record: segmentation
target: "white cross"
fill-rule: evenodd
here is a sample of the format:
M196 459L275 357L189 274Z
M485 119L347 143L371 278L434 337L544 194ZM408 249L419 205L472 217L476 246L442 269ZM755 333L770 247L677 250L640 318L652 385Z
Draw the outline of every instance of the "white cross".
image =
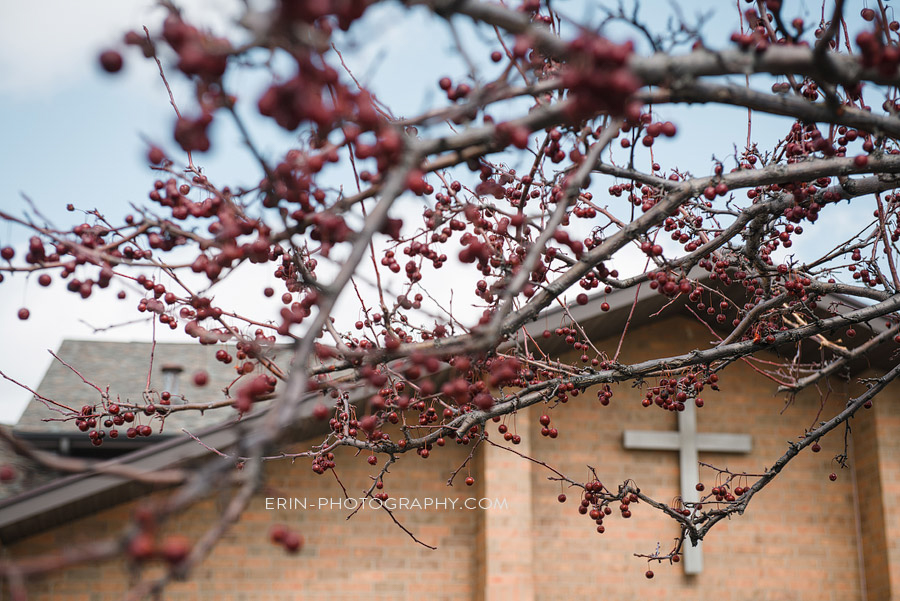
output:
M649 450L678 450L680 454L680 484L682 500L687 503L698 502L700 497L695 485L699 482L698 452L750 453L753 441L749 435L737 434L721 434L697 433L695 405L689 400L683 411L678 412L678 432L646 431L624 431L624 447L628 449ZM699 574L703 569L702 542L695 547L691 545L690 540L685 540L682 551L685 574Z

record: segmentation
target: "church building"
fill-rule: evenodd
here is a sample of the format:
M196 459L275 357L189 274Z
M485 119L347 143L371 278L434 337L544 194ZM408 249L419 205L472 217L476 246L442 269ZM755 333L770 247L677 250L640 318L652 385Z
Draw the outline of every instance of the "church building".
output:
M364 504L358 509L345 496L360 498L381 469L346 447L335 450L335 472L314 473L310 459L268 461L265 485L203 563L186 580L169 582L161 596L168 600L308 600L407 599L451 600L662 599L900 601L900 512L891 509L900 499L900 383L894 383L851 420L849 433L839 427L820 440L821 451L806 449L738 515L715 526L699 546L685 550L678 563L648 561L642 556L668 552L680 532L676 522L644 503L631 503L627 519L617 509L604 520L601 534L594 520L579 512L580 490L560 482L559 474L583 483L596 476L612 491L629 479L647 495L671 506L698 498L698 482L708 491L722 480L710 466L747 476L732 483L748 487L804 432L832 416L865 390L859 379L879 375L898 361L893 342L872 350L858 365L788 399L763 372L773 365L739 360L720 372L719 391L704 390L702 408L688 403L683 413L642 406L646 385L617 384L608 405L600 402L595 388L555 406L537 404L501 422L520 439L516 446L504 441L496 423L489 423L490 444L481 444L467 464L471 446L449 443L424 459L412 452L401 456L384 478L384 490L398 503L393 511L400 528L384 510ZM0 541L3 561L29 566L46 559L60 560L60 568L5 584L4 593L24 590L31 601L104 601L124 598L141 581L164 573L164 564L153 560L136 567L124 549L114 561L89 560L99 542L122 534L143 504L171 493L167 484L129 481L115 467L149 470L192 465L212 458L211 448L227 453L265 412L261 406L238 422L234 409L180 413L167 419L160 433L159 420L137 419L153 427L153 435L105 440L100 448L44 401L34 398L13 431L15 438L40 453L55 453L64 461L103 460L89 471L56 470L4 447L1 462L13 468L14 479L0 485ZM711 347L718 331L683 306L644 287L636 298L633 290L605 295L610 310L600 311L600 299L567 308L597 347L613 356L627 321L628 328L618 361L627 364ZM124 399L139 400L148 376L151 344L65 340L57 353L90 380ZM235 376L234 369L215 360L212 346L158 343L150 376L153 387L198 402L215 402ZM159 539L175 533L195 542L224 509L228 497L214 495L159 524ZM98 393L58 361L49 368L37 394L74 407L98 402ZM328 420L311 420L303 426L309 437L289 450L304 451L323 440ZM273 526L283 526L303 537L296 554L269 540ZM535 336L567 323L565 311L545 312L528 330ZM887 327L882 320L860 328L851 345L858 346ZM190 376L197 370L208 371L210 382L200 389ZM547 414L558 436L542 436L541 416ZM849 300L835 297L821 306L853 308ZM818 359L820 351L811 341L801 349ZM756 359L783 361L774 351ZM846 468L835 458L847 454ZM555 352L573 352L559 343Z

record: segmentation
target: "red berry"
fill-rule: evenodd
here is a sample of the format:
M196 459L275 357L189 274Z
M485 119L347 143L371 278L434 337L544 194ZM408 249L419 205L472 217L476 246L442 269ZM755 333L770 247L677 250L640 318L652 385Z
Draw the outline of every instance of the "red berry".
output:
M18 311L18 318L23 321L28 319L30 315L30 311L26 308L23 308Z
M837 480L837 476L836 473L831 473L829 476L830 481L832 481L832 482Z
M155 550L154 542L151 536L145 533L141 533L134 537L130 542L128 546L128 552L131 558L136 561L144 561L150 559L153 555Z
M654 574L652 570L647 570L645 573L646 578L648 579L652 579L654 576Z
M290 553L295 553L299 552L303 544L303 537L296 533L292 532L287 532L284 537L283 542L285 549Z
M471 486L474 485L475 481L474 477L470 476L469 476L465 479L465 483L467 486Z
M0 482L9 482L13 480L16 476L15 471L13 467L8 465L0 466Z
M576 302L580 305L584 305L588 303L588 298L587 294L583 293L580 293L576 298Z
M416 195L422 195L426 193L428 184L424 179L424 175L420 170L414 169L408 173L406 183L408 189Z
M101 67L108 73L115 73L121 70L123 65L123 59L120 53L114 50L106 50L100 54L99 59Z
M186 537L179 535L173 535L166 538L160 546L159 553L165 561L173 565L182 562L189 554L191 546L189 541Z
M148 151L147 157L149 162L157 165L162 163L166 159L165 154L163 150L156 146L152 146Z
M0 255L4 260L11 261L15 254L14 248L7 246L0 249Z
M199 370L193 374L193 381L195 386L202 387L208 384L209 378L208 373L204 370Z
M271 526L270 533L270 538L273 543L282 543L284 539L288 532L287 528L285 526L278 524Z

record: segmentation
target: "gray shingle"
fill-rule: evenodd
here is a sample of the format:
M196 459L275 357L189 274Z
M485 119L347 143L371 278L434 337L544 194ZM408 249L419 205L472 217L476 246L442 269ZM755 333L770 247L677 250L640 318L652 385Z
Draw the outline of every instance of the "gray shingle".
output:
M0 442L0 465L11 467L14 472L14 477L11 481L0 483L0 499L10 498L29 490L36 488L41 485L54 480L64 474L47 468L28 458L20 456L8 445Z
M152 344L144 342L109 342L78 340L64 340L57 355L102 389L109 387L110 398L144 405L143 392L145 388ZM236 360L227 366L215 359L215 352L223 345L205 346L196 343L156 343L151 380L151 389L161 393L164 389L163 366L180 365L184 370L177 376L179 392L190 403L214 402L225 399L223 389L231 384L237 376L234 368ZM64 365L54 360L37 389L38 394L77 410L84 405L100 404L100 394ZM78 432L72 421L63 421L61 410L33 397L15 428L18 432ZM166 418L163 434L180 434L181 428L192 430L235 419L237 414L233 409L226 407L202 414L195 411L177 412ZM194 386L193 375L198 370L205 370L209 375L209 383L203 387ZM150 423L155 433L159 431L161 421L156 417ZM183 401L173 397L173 406ZM234 356L234 347L227 347L228 351Z

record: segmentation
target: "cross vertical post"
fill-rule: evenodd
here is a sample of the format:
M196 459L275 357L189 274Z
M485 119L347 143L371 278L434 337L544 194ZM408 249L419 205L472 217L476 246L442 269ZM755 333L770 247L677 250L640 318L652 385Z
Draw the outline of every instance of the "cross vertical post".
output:
M697 433L696 410L693 402L687 402L683 411L678 412L678 432L628 430L624 432L623 444L626 449L645 450L679 450L680 492L683 502L692 503L699 501L699 494L695 487L699 480L699 452L749 453L752 449L752 440L750 435ZM696 547L692 546L690 540L685 540L682 549L684 569L686 574L692 575L701 573L703 568L702 541Z

